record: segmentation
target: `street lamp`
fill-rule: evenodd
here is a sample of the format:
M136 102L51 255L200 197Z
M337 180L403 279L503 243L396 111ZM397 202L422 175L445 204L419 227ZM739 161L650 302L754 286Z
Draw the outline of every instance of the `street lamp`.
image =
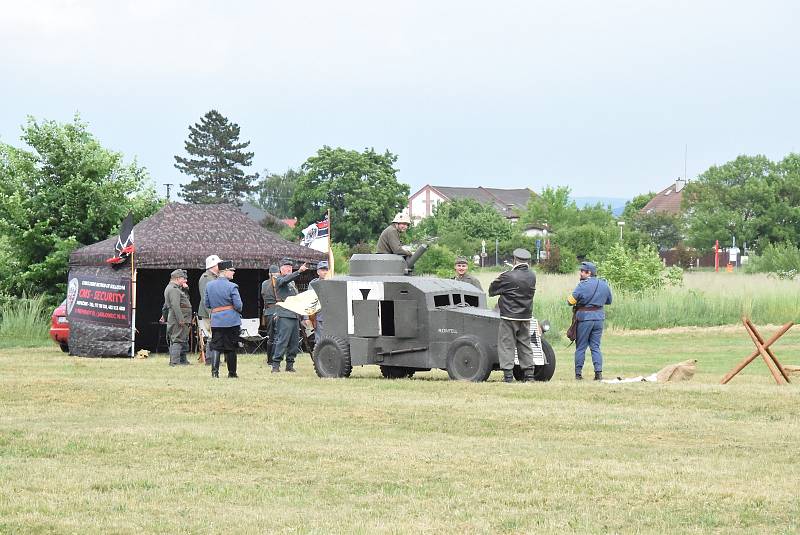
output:
M618 221L617 223L619 227L620 232L620 236L619 240L622 241L623 237L623 228L625 224L625 222L623 221Z

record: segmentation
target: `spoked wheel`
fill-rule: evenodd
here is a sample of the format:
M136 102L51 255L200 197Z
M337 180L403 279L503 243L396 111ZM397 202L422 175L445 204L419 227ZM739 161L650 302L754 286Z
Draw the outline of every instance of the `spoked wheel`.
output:
M551 345L543 338L541 340L543 353L545 358L545 364L540 366L534 366L534 381L550 381L554 374L556 365L556 359L554 351ZM518 364L513 367L513 374L516 381L524 381L524 372Z
M481 382L485 381L491 372L492 366L485 348L478 338L474 336L468 335L457 338L450 346L447 359L447 371L450 378L454 380Z
M392 366L381 365L380 370L383 377L389 379L396 379L409 378L413 376L416 370L408 367Z
M313 362L315 371L320 378L332 378L349 377L352 369L348 343L336 337L322 338L315 348L313 355Z

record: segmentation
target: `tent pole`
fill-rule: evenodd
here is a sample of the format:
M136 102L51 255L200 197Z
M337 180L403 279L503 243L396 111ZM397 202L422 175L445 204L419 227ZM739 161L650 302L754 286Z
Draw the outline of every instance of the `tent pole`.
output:
M135 326L136 320L136 287L137 271L135 268L135 252L131 252L131 257L131 348L130 355L132 359L135 354L135 338L136 330Z

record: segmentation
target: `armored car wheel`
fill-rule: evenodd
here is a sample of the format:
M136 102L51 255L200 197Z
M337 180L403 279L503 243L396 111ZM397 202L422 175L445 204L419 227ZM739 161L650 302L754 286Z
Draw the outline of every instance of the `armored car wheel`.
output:
M542 348L545 358L545 364L543 365L534 367L534 381L550 381L554 374L556 365L556 359L554 351L551 345L546 340L542 338ZM514 378L518 381L524 381L524 372L519 365L515 365L513 369Z
M381 365L380 370L383 377L389 379L396 379L409 378L413 376L416 370L411 368L396 366L389 366Z
M467 335L458 338L452 342L448 350L447 363L447 371L450 378L456 380L478 382L486 381L492 371L492 364L485 348L476 336Z
M315 371L320 378L332 378L349 377L351 373L352 369L349 347L348 343L336 337L325 337L315 347L313 355L313 363Z

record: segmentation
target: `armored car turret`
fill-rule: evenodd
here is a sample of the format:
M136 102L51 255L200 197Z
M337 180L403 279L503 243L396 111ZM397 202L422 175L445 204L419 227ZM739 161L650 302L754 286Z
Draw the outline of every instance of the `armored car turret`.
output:
M419 371L429 371L436 368L446 370L452 380L485 381L493 369L498 369L497 341L500 322L499 312L487 309L486 295L470 284L454 280L412 275L414 262L426 251L423 245L407 262L402 256L387 254L355 254L350 261L350 275L315 281L313 285L325 317L323 334L313 353L314 368L318 376L328 378L350 376L353 366L379 365L384 378L410 377ZM538 322L533 319L531 333L535 367L534 379L542 381L550 380L555 370L555 355L552 348L542 337ZM514 377L521 378L523 373L517 367Z

